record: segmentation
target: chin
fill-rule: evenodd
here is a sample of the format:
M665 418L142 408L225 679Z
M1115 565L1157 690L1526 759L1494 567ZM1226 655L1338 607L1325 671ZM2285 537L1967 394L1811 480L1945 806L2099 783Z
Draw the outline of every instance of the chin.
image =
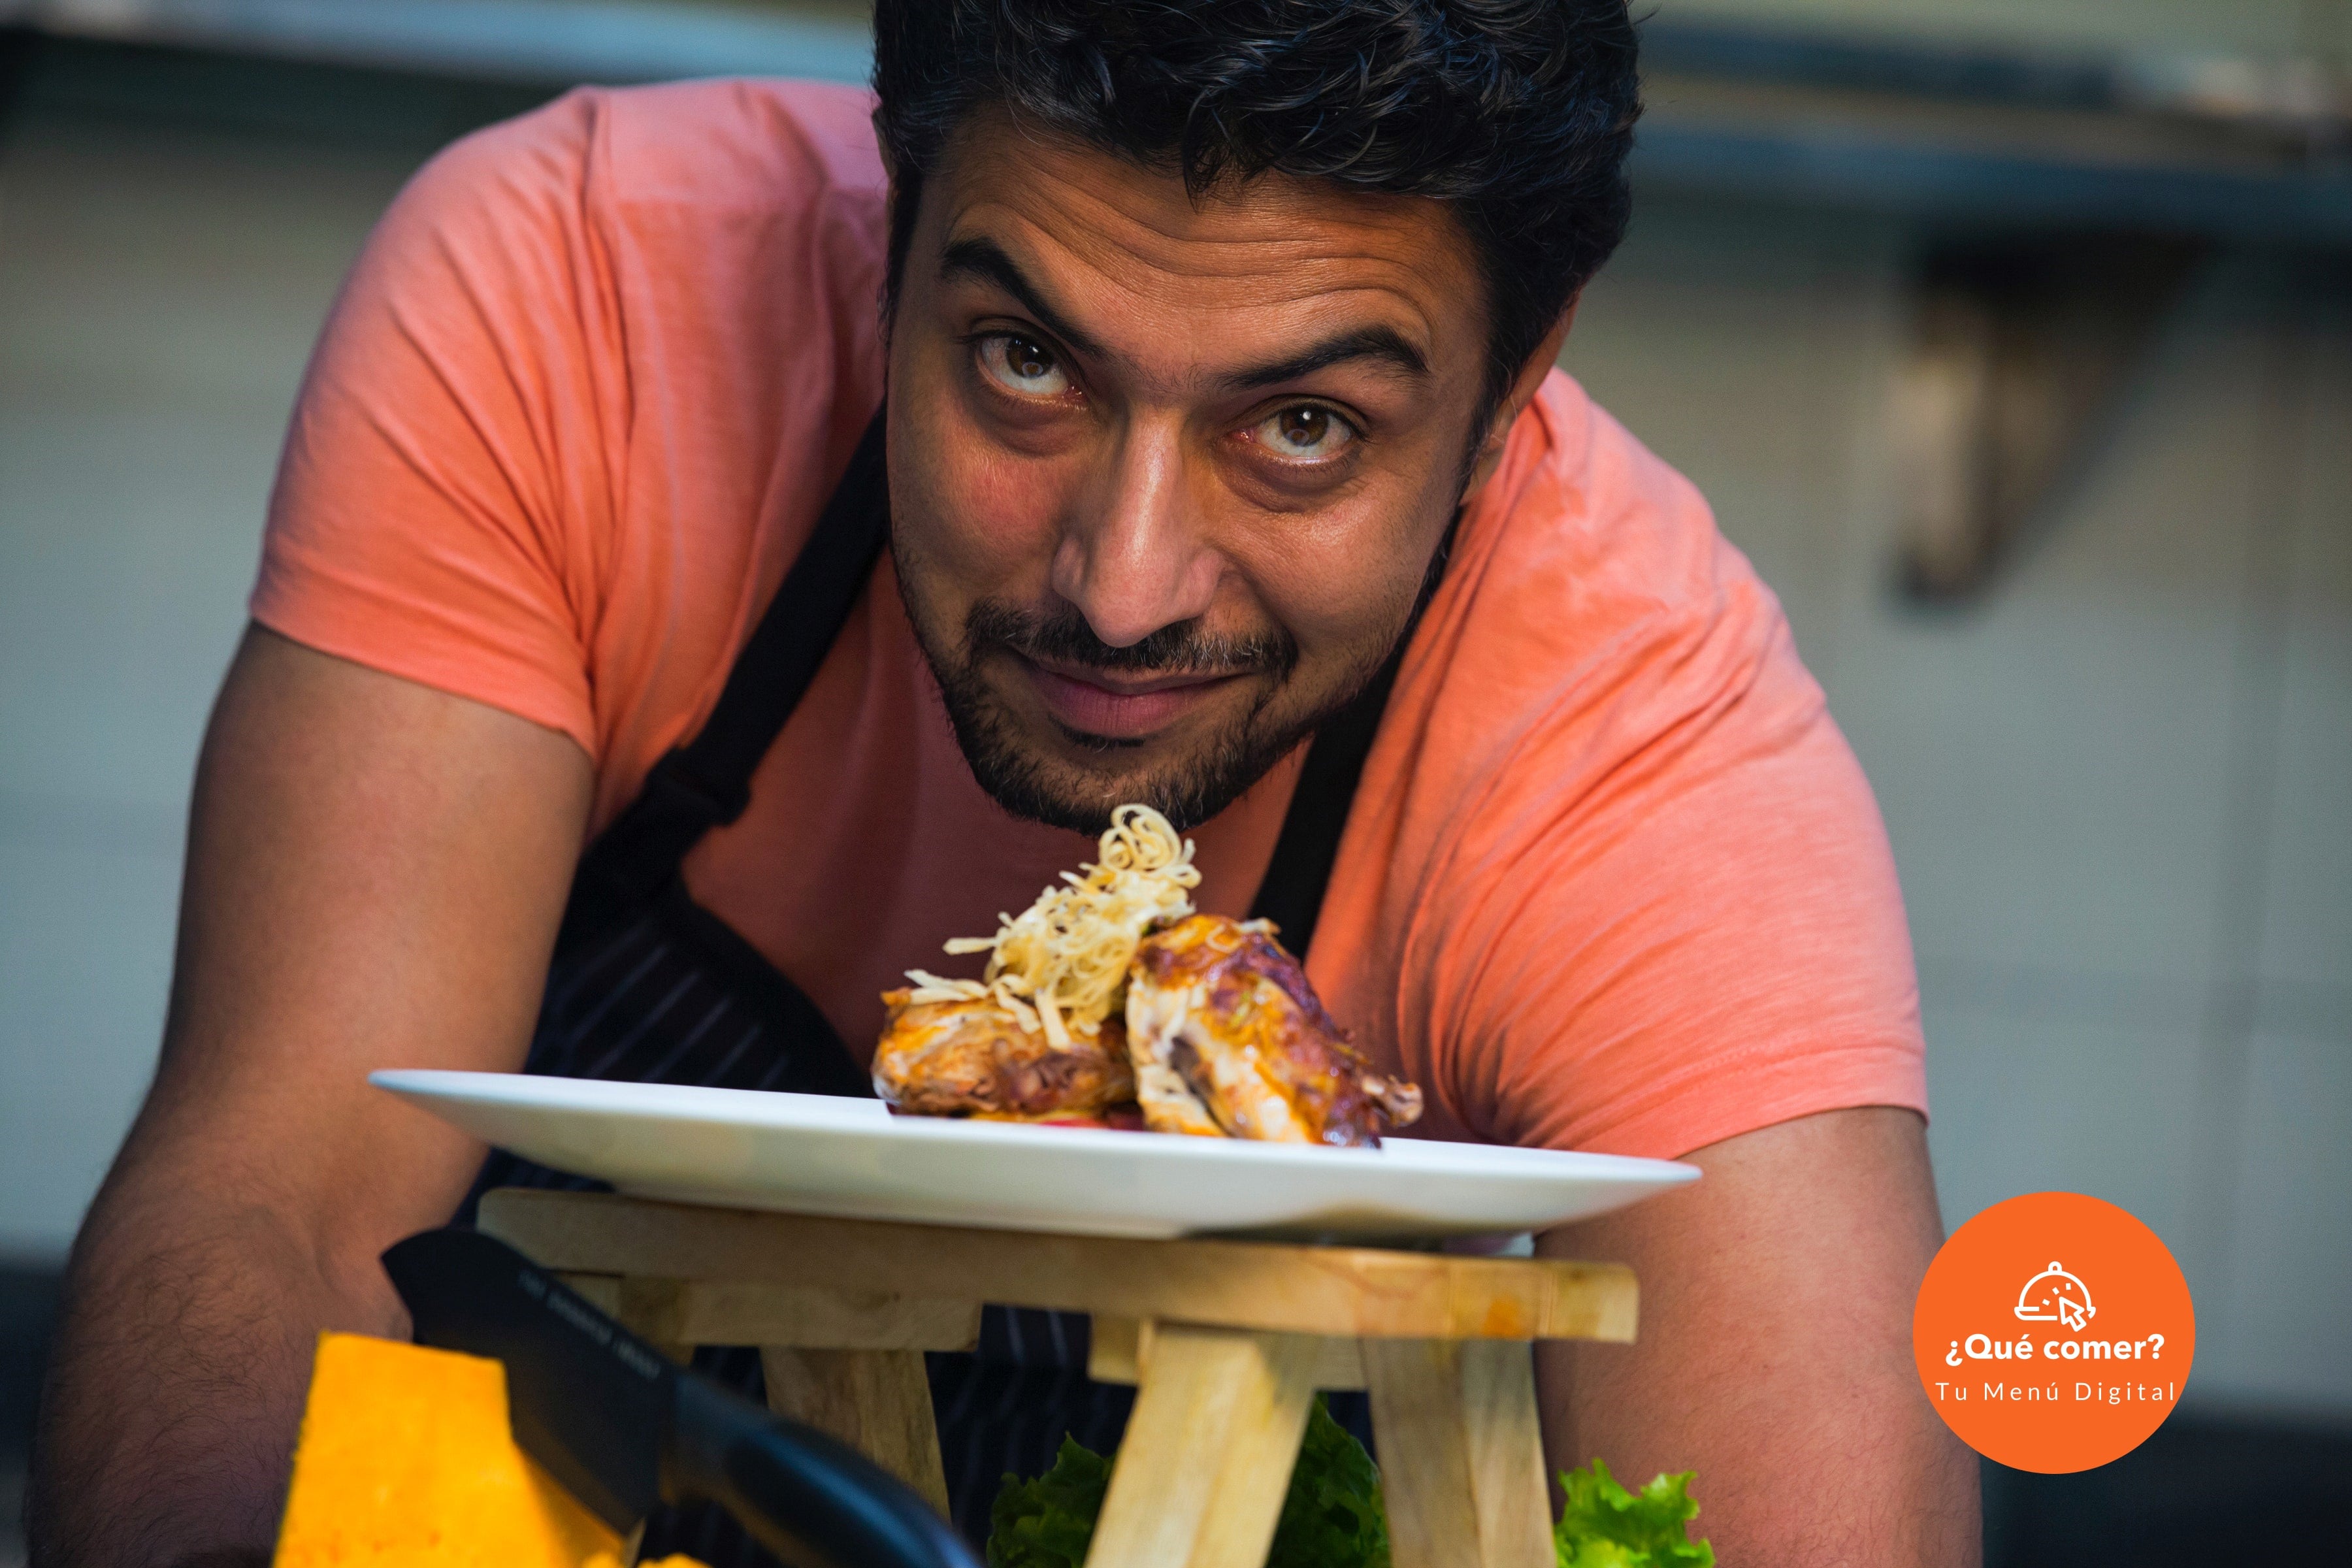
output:
M1009 656L974 638L951 637L944 618L928 615L915 564L901 556L898 576L902 601L962 753L980 785L1003 809L1018 817L1090 835L1102 833L1114 808L1131 802L1151 805L1184 832L1217 816L1349 701L1371 678L1387 650L1360 661L1333 681L1303 680L1294 650L1226 700L1185 716L1168 729L1133 741L1076 732L1056 722L1037 691L1007 662Z
M978 783L1001 806L1016 816L1088 834L1102 832L1114 807L1129 803L1150 804L1183 832L1214 816L1260 778L1305 735L1311 725L1266 726L1259 709L1203 735L1157 736L1133 742L1075 735L1047 720L1041 727L983 689L943 686L942 694L962 752Z

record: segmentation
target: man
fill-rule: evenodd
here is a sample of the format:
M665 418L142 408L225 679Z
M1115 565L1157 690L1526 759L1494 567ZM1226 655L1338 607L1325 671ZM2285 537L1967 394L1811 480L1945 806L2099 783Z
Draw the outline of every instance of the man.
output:
M330 322L290 431L249 633L215 713L197 783L176 989L157 1084L78 1245L42 1438L34 1552L46 1568L234 1559L269 1542L315 1331L404 1330L376 1253L460 1207L484 1152L362 1083L380 1066L517 1068L855 1089L887 984L1080 859L1112 805L1149 800L1196 833L1206 910L1279 906L1325 999L1381 1068L1423 1085L1431 1134L1691 1158L1707 1173L1693 1188L1539 1239L1545 1253L1626 1259L1645 1281L1642 1342L1543 1352L1551 1456L1635 1476L1692 1467L1718 1550L1742 1564L1964 1563L1975 1553L1973 1470L1927 1411L1907 1361L1909 1300L1937 1239L1908 942L1876 810L1766 593L1685 485L1551 369L1582 287L1622 232L1635 39L1620 0L1227 0L1162 9L1112 0L882 0L877 92L741 82L579 94L445 153L385 217ZM941 1419L984 1483L990 1422L1076 1407L1068 1370L943 1370Z

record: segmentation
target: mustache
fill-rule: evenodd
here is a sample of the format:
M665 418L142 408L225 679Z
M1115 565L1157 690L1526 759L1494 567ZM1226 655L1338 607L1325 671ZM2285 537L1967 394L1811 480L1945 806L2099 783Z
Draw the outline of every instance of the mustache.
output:
M1129 645L1117 647L1098 638L1077 608L1066 605L1052 614L1040 616L995 602L982 601L969 610L965 626L967 659L974 663L990 647L1004 648L1033 659L1110 672L1168 676L1266 674L1286 678L1298 660L1296 640L1278 631L1235 638L1214 637L1202 630L1197 618L1171 624Z

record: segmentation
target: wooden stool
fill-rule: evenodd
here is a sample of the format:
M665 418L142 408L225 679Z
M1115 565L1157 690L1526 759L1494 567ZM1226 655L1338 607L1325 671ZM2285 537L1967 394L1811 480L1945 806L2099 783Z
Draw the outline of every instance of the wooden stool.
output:
M1537 1339L1633 1340L1638 1302L1634 1276L1622 1266L1234 1241L1137 1240L934 1226L683 1205L609 1195L508 1188L486 1194L479 1222L680 1360L700 1344L760 1345L772 1407L848 1440L946 1510L946 1488L921 1352L972 1349L983 1302L1092 1313L1091 1376L1139 1387L1087 1561L1088 1568L1263 1568L1315 1390L1367 1388L1382 1452L1382 1478L1395 1568L1539 1568L1552 1560L1530 1342Z

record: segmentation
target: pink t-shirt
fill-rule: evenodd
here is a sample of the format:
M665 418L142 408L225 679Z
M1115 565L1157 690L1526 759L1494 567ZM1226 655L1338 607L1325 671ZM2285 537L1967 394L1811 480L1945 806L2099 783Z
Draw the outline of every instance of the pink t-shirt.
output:
M597 826L629 802L652 762L699 725L880 400L885 187L863 91L770 80L586 91L457 143L419 174L383 220L331 318L293 419L252 607L257 621L308 646L508 710L571 736L595 763ZM1377 1064L1426 1087L1428 1134L1668 1156L1803 1113L1864 1104L1926 1106L1916 989L1901 899L1874 802L1768 590L1717 531L1697 493L1556 372L1516 426L1406 658L1344 838L1309 964L1318 989ZM1011 819L972 781L900 607L887 556L813 686L757 773L750 810L689 857L688 886L800 984L862 1052L882 1023L878 993L913 964L960 972L938 952L947 936L982 933L1092 849L1085 837ZM1205 909L1244 912L1263 873L1297 774L1295 756L1198 833Z

